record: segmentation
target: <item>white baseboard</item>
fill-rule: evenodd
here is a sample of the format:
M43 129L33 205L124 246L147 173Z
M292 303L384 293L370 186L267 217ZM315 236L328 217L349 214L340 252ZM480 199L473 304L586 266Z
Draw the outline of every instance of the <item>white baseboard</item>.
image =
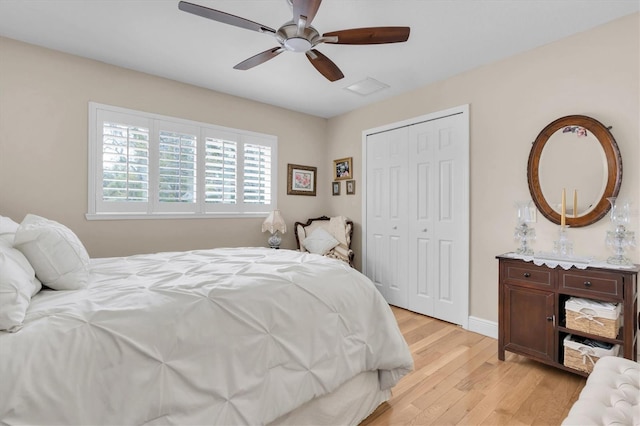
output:
M486 320L481 318L470 316L468 320L468 330L473 332L497 339L498 337L498 324L495 322Z

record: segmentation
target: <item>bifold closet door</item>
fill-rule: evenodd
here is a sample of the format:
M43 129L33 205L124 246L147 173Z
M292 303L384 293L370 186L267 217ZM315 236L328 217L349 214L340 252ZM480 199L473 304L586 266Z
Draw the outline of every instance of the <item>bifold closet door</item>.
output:
M466 292L463 287L468 285L467 269L468 249L467 213L465 187L467 161L467 145L462 131L464 118L462 113L412 125L409 129L408 158L408 178L411 191L408 210L409 244L408 256L409 288L408 302L410 310L461 325L466 312Z
M409 192L407 187L408 181L408 128L401 128L367 136L367 179L366 194L367 224L366 233L367 245L366 274L374 283L389 303L398 307L408 308L408 265L407 261L408 237L407 213Z
M464 326L468 325L469 247L469 153L468 108L459 108L443 114L424 117L367 134L365 142L366 203L364 207L365 273L374 283L390 304Z

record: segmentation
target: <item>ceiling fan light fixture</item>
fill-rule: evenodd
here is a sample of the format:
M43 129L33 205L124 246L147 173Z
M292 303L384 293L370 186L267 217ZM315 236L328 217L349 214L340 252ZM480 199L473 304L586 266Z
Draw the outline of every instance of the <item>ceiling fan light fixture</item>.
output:
M307 39L300 37L291 37L293 38L286 39L283 44L286 49L290 51L297 52L305 52L311 49L312 45Z
M352 92L362 96L367 96L377 92L381 90L389 88L390 86L375 79L370 77L364 79L349 86L345 87L345 89Z

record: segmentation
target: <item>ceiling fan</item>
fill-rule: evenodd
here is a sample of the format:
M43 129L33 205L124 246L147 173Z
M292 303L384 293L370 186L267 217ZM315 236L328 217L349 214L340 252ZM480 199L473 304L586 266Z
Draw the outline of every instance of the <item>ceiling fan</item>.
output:
M246 29L269 34L275 37L281 46L272 48L251 57L237 64L233 69L246 70L272 59L284 51L288 51L304 53L316 70L330 81L335 81L345 77L339 68L328 58L315 48L319 43L360 45L394 43L407 41L410 33L410 27L373 27L348 29L321 34L311 24L320 6L322 0L287 0L292 9L293 19L287 22L277 30L261 24L224 12L184 1L180 1L178 6L180 10L223 23Z

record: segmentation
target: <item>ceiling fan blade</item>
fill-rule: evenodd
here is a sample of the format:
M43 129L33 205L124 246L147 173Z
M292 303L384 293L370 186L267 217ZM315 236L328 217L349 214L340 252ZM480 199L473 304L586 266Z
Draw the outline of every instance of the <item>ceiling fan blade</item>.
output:
M234 66L234 69L243 70L247 70L263 63L275 57L285 50L280 46L265 51L251 57Z
M323 34L323 38L337 37L337 42L330 39L325 41L326 43L359 45L378 44L404 42L408 40L410 32L410 27L371 27L367 28L357 28L331 32Z
M306 17L306 25L304 26L309 26L311 22L314 18L320 6L322 0L292 0L293 16L293 21L298 22L300 16Z
M186 12L226 24L259 32L267 32L275 34L275 30L269 27L237 16L213 9L187 2L181 0L178 5L179 9Z
M326 78L330 81L335 81L343 78L344 76L340 69L328 58L317 50L316 49L312 49L305 54L313 66Z

